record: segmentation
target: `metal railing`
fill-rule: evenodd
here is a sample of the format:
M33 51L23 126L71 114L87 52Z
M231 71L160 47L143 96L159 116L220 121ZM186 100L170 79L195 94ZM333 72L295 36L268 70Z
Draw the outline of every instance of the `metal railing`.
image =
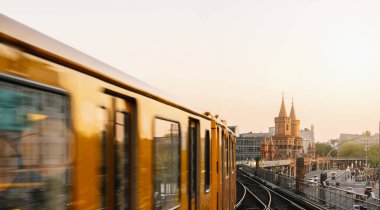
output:
M354 205L360 205L369 209L380 209L380 200L375 198L367 198L367 196L363 194L359 194L354 192L345 190L340 188L328 186L322 186L318 183L312 183L304 180L300 180L300 185L298 195L308 199L309 200L324 206L328 208L339 209L352 209ZM296 179L293 177L281 174L277 174L272 171L264 169L259 169L255 173L255 169L250 167L243 167L243 171L253 174L262 179L273 184L293 193L296 193Z

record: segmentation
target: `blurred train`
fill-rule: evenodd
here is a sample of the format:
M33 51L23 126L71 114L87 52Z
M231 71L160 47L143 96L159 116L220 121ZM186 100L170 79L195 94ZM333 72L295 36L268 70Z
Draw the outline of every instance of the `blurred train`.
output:
M208 112L203 112L185 105L179 101L163 94L147 85L97 60L0 14L0 209L164 209L234 209L236 192L235 137L232 131L228 129L225 122L219 120Z

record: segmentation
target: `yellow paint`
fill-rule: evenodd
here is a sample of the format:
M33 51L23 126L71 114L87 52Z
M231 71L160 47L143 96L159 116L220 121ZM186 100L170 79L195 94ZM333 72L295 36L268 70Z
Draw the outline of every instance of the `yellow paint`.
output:
M220 142L220 133L216 133L216 127L232 137L227 141L234 142L232 134L227 131L224 125L219 124L214 120L209 120L130 91L85 74L22 52L10 47L0 44L0 48L11 49L20 53L20 57L6 54L7 50L0 51L0 65L6 68L0 68L0 72L10 74L36 82L54 86L66 90L70 101L71 140L73 149L72 158L73 173L72 178L72 199L70 203L73 209L99 209L101 204L101 194L102 130L106 131L107 142L112 144L114 133L113 115L117 108L127 110L132 113L133 127L133 132L136 139L132 149L136 154L131 161L135 161L131 169L131 174L134 186L130 193L132 204L136 209L153 209L153 189L154 173L153 169L154 119L160 117L180 123L181 142L180 147L180 209L188 209L189 205L188 188L189 173L188 168L188 125L190 117L199 121L200 127L199 155L203 155L199 158L199 188L197 198L199 202L199 207L203 209L216 209L216 193L219 193L219 209L225 199L225 209L232 210L235 179L234 175L230 174L229 182L222 185L230 187L221 189L223 159L222 161L220 154L222 150ZM210 191L205 193L204 184L204 142L206 129L210 130L211 140L211 178ZM113 209L112 186L109 176L113 176L110 171L112 167L108 165L107 172L107 199L108 209ZM115 107L112 102L114 97L104 93L105 89L111 90L117 93L135 99L136 106L122 99L117 100ZM36 121L45 120L47 116L30 112L27 117L29 120ZM16 187L35 186L43 183L22 183L11 185ZM231 198L221 198L222 190L227 194L227 190L231 191ZM0 184L0 189L8 188L10 184ZM104 113L99 112L100 107L105 107ZM106 153L107 161L113 158ZM229 157L232 162L234 162L234 158ZM216 162L219 167L217 172ZM113 152L108 148L107 152ZM230 150L235 148L230 146Z

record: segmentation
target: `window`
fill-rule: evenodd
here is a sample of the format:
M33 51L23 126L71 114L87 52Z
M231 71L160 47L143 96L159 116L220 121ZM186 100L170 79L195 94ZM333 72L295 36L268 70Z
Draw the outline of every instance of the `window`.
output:
M101 142L99 146L100 146L101 159L100 166L100 177L101 183L99 197L100 195L101 204L101 208L104 209L106 208L106 188L107 170L107 166L106 149L107 145L106 144L107 140L106 125L108 120L107 117L107 111L105 107L99 107L97 111L97 115L99 122L99 127Z
M229 146L228 141L229 143L229 138L230 137L226 136L226 140L224 144L225 146L225 159L226 163L225 161L226 172L226 174L227 172L226 177L228 177L229 171ZM250 147L249 150L250 152Z
M198 152L199 132L199 121L192 119L190 119L189 124L189 162L189 173L190 171L189 178L189 194L191 198L195 197L198 193L198 185L197 187L198 182L197 178L198 172L198 165L199 161L198 156Z
M205 139L205 174L205 191L208 192L209 192L210 188L210 156L211 152L210 145L210 131L208 130L206 130Z
M232 150L232 161L233 161L234 158L236 159L236 157L235 157L235 150L234 149ZM234 164L232 164L232 168L234 172L235 167ZM233 163L233 162L232 162Z
M115 181L114 190L115 188L114 197L115 198L114 205L115 209L128 209L129 203L127 199L130 191L130 161L129 154L130 148L129 144L131 140L130 139L130 114L126 111L115 111L115 120L114 124L115 128L115 140L114 145L115 157L115 177Z
M180 146L179 123L156 118L155 121L154 146L154 191L154 205L155 209L170 209L179 205L180 201Z
M69 124L69 105L67 96L60 93L55 93L22 85L24 81L20 85L16 82L8 83L6 77L0 79L0 185L5 186L1 189L0 196L0 209L32 209L39 207L42 209L50 209L65 208L70 199L71 171L71 146L71 142L68 135L62 135L62 132L67 134L70 133Z

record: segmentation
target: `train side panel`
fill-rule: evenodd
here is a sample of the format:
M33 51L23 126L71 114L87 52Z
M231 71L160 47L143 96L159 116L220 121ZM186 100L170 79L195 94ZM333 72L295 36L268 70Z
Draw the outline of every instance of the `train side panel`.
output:
M186 209L233 209L235 198L235 152L234 137L224 125L218 124L215 120L188 112L129 90L106 79L97 78L70 68L46 60L6 44L0 43L0 74L26 83L19 86L9 82L0 85L0 97L21 101L26 112L24 117L31 118L21 130L23 134L18 142L20 150L15 149L4 141L0 141L0 148L4 155L9 153L10 160L0 184L6 184L4 188L0 188L0 193L15 195L5 187L20 176L16 172L17 167L24 167L28 174L23 176L35 176L33 183L18 183L18 189L23 202L8 202L10 208L22 207L64 208L61 204L66 202L71 209L169 209L173 208ZM30 100L42 100L47 106L36 103L32 111L26 109ZM20 165L20 159L13 158L21 154L24 159L24 165ZM54 88L64 91L68 95L56 94ZM1 133L9 125L0 124ZM60 152L56 154L45 152L51 150ZM35 170L40 167L45 167L50 170ZM196 122L196 129L192 129L192 122ZM66 141L57 141L64 136ZM51 159L45 163L43 157ZM66 162L61 164L62 156Z

